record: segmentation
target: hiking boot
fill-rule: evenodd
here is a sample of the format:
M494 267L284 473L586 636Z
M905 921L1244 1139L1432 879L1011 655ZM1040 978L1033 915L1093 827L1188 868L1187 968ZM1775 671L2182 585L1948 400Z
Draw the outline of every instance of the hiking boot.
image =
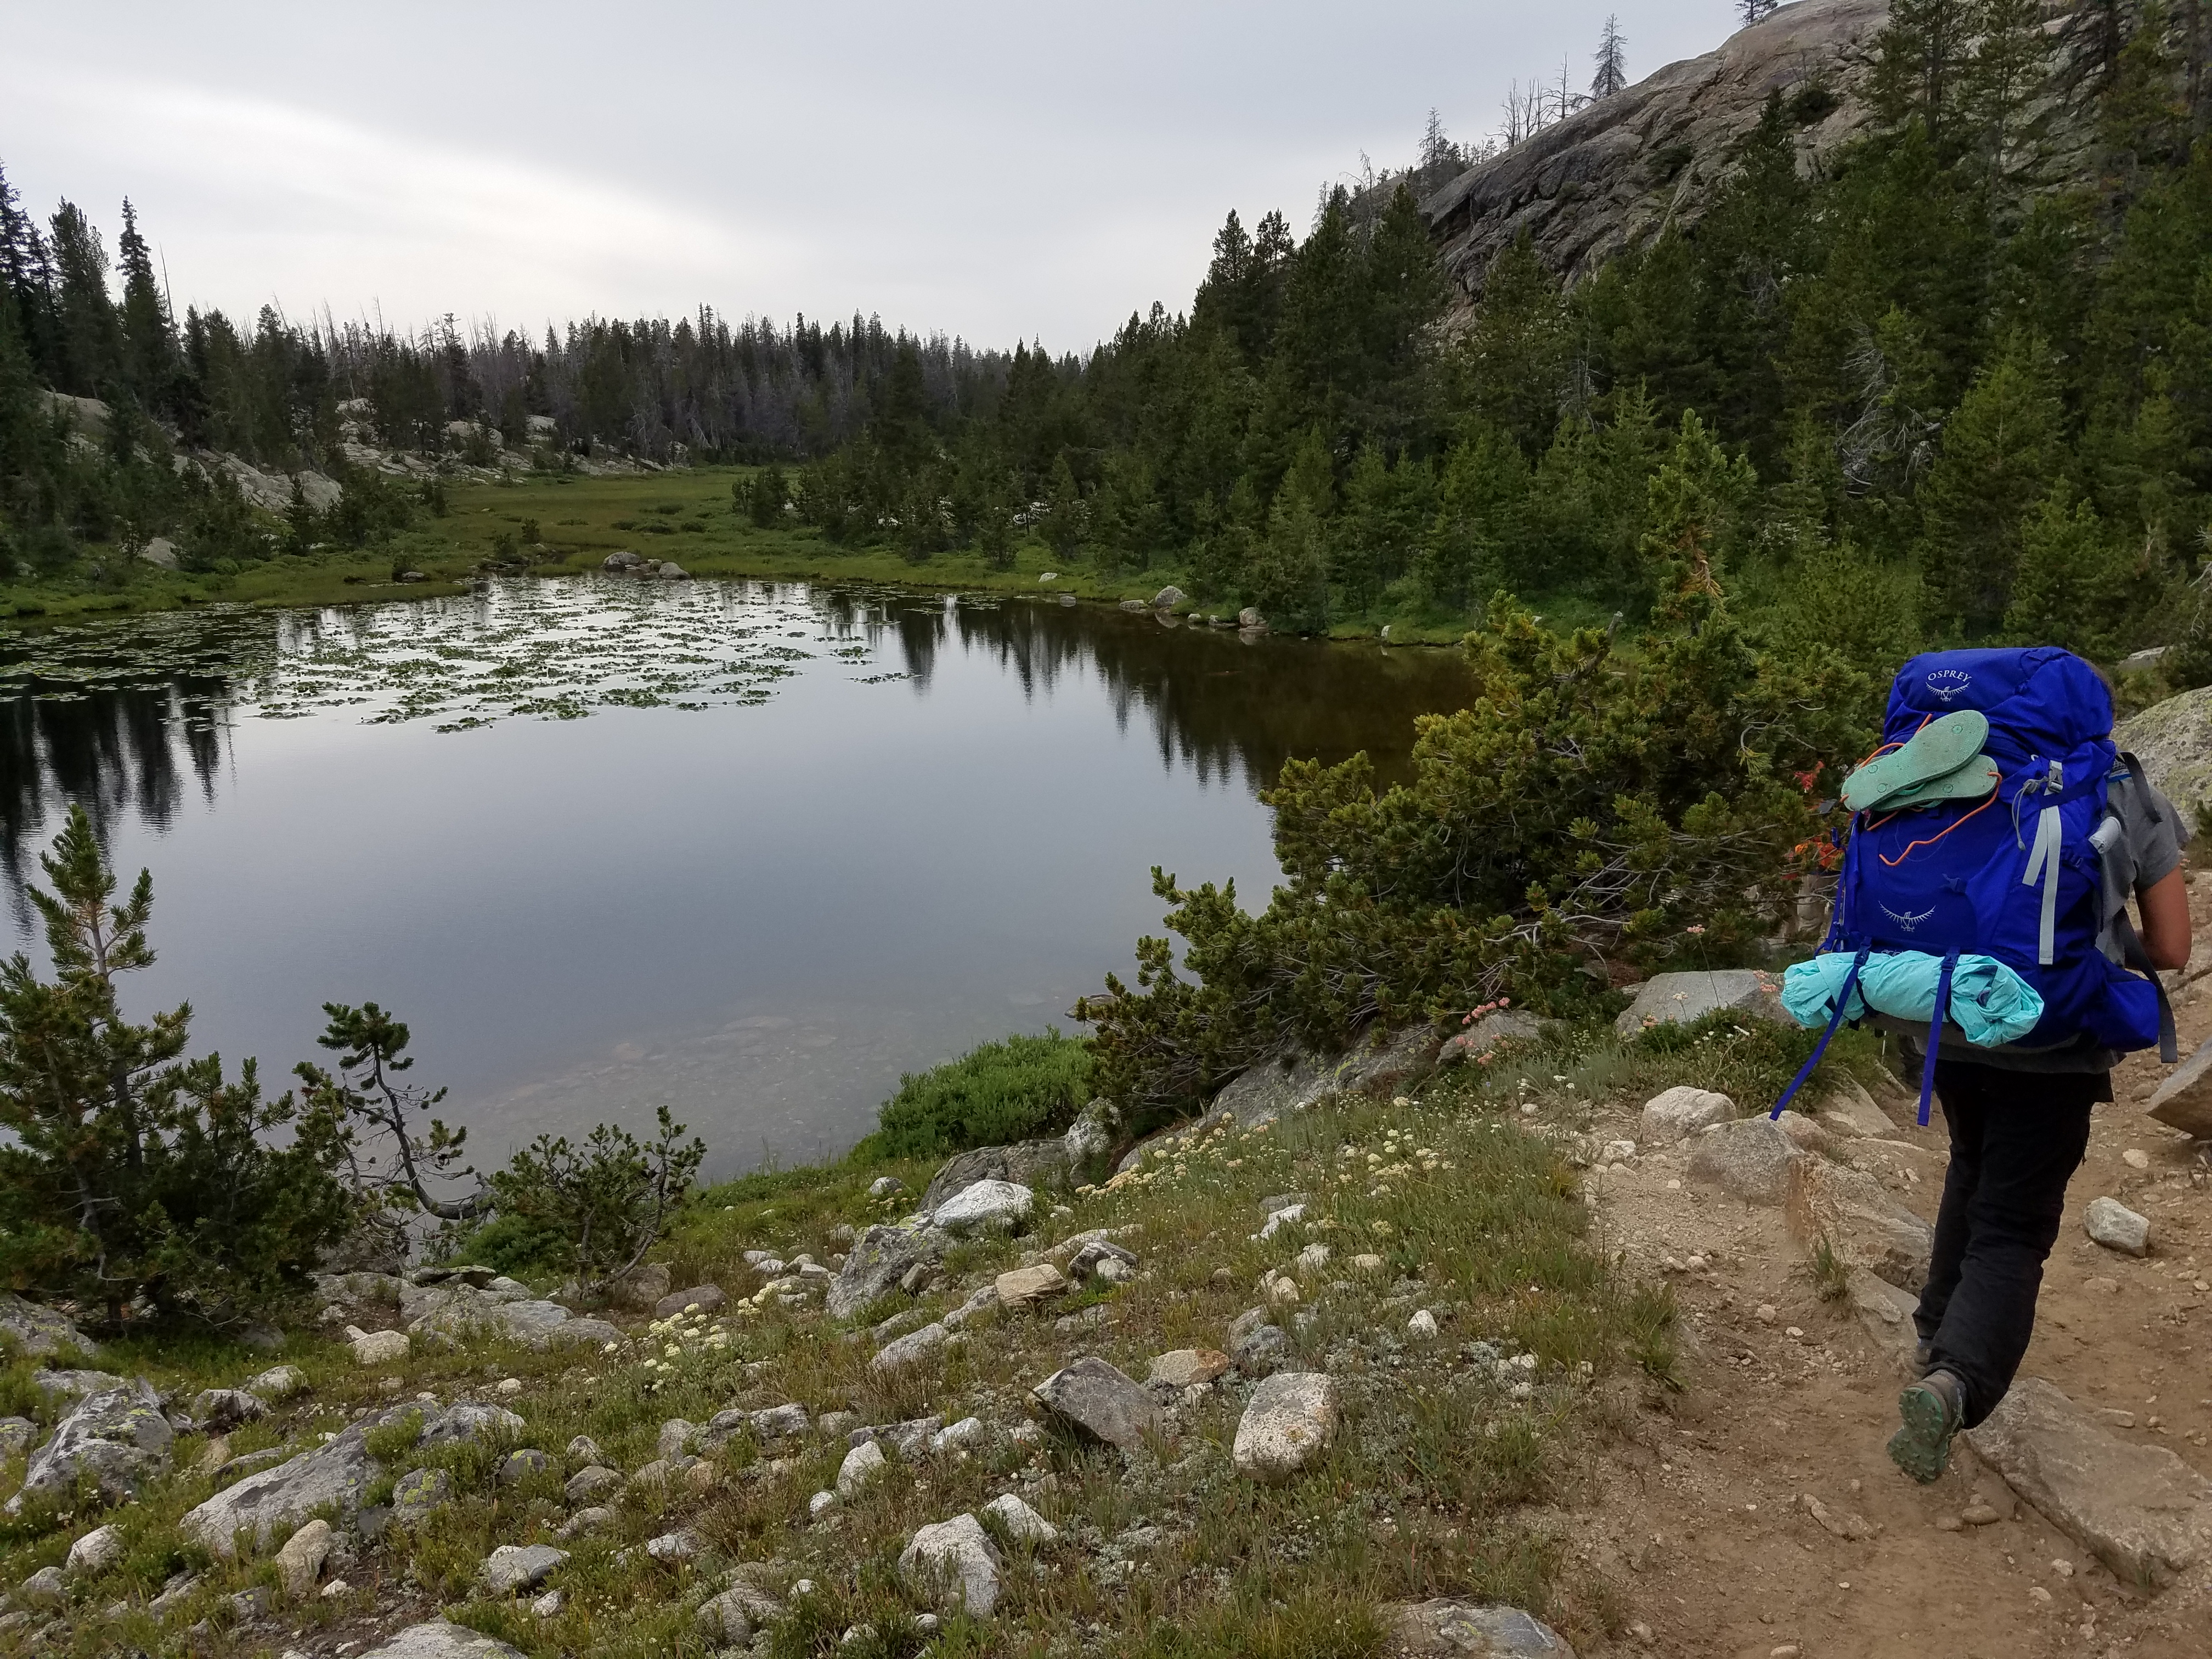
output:
M1947 1370L1936 1370L1903 1390L1898 1404L1903 1424L1887 1443L1888 1454L1902 1470L1923 1485L1935 1481L1946 1468L1952 1440L1963 1424L1962 1393L1957 1378Z
M1962 710L1929 720L1905 743L1857 768L1846 779L1841 793L1846 807L1854 812L1872 809L1907 791L1916 790L1968 767L1978 756L1989 732L1986 716L1975 710Z

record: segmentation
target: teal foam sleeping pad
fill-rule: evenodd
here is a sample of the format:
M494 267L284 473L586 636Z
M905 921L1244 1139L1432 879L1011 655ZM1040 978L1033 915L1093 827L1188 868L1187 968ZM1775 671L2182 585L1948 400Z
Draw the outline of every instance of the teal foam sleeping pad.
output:
M2011 969L1986 955L1961 954L1953 974L1948 1017L1974 1046L1992 1048L2019 1040L2032 1031L2042 1017L2045 1003L2038 992ZM1942 958L1918 951L1906 951L1869 955L1844 1015L1851 1021L1863 1018L1868 1009L1926 1026L1932 1024L1942 966ZM1786 1010L1802 1027L1825 1028L1834 1013L1835 1000L1850 971L1854 952L1827 952L1786 969L1781 998Z

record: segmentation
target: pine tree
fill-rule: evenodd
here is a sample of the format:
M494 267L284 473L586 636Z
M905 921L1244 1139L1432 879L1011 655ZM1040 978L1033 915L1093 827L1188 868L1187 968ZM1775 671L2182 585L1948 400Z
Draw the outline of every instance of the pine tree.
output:
M1941 453L1916 495L1923 520L1920 556L1930 620L1963 629L1968 637L1979 637L2001 624L2008 609L2021 554L2023 502L2040 500L2063 468L2063 414L2044 344L2032 337L2014 336L1995 361L1978 371L1966 395L1943 428Z
M2021 152L2026 106L2044 88L2050 73L2050 44L2043 27L2045 0L1980 0L1972 23L1979 36L1962 74L1961 102L1978 136L1990 182L2000 185L2032 167L2033 158Z
M1617 15L1608 13L1601 33L1600 45L1595 55L1595 73L1589 88L1592 99L1603 99L1622 91L1627 84L1625 66L1625 41Z
M80 396L100 396L113 386L122 369L119 329L106 285L108 261L97 231L75 205L64 200L52 218L52 250L54 266L58 348L56 372L57 388Z
M1938 145L1952 143L1961 79L1967 65L1969 43L1976 33L1975 0L1894 0L1887 24L1876 36L1871 91L1875 108L1887 125L1899 128L1917 118Z
M2112 534L2088 501L2073 502L2067 485L2055 485L2021 521L2019 566L2002 623L2005 633L2020 643L2058 645L2093 658L2109 659L2121 653L2135 610L2156 590L2136 558Z
M173 388L176 375L176 337L169 324L169 308L161 297L161 285L154 274L154 260L138 231L138 216L127 196L123 202L123 234L115 240L116 264L123 271L123 375L137 395L140 408L167 415L175 401Z
M1762 21L1777 9L1780 0L1737 0L1737 11L1740 27L1748 27Z

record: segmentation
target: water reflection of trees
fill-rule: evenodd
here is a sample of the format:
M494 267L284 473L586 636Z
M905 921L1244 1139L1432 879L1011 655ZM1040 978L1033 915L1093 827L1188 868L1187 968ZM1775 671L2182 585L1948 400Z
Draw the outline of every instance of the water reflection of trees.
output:
M1403 778L1415 715L1460 706L1467 684L1458 653L1313 644L1163 623L1152 616L1032 601L956 602L879 591L803 593L791 587L730 584L737 612L765 604L799 609L811 600L830 641L867 644L888 669L891 643L916 695L927 696L943 653L951 650L990 659L1032 701L1074 678L1097 674L1124 730L1142 719L1164 768L1186 767L1206 781L1264 786L1292 756L1335 761L1365 749L1385 781ZM21 887L40 840L70 801L82 803L103 836L130 821L165 830L193 793L212 802L234 706L252 702L272 657L348 640L365 619L340 611L241 619L155 618L137 635L101 641L104 685L81 680L66 690L0 698L0 862L19 927L27 922Z
M0 872L4 872L13 915L20 928L29 921L23 890L33 848L70 802L82 804L105 842L126 817L157 829L167 829L195 784L200 799L213 801L232 690L222 679L192 676L155 684L70 692L65 698L20 696L0 702Z
M1337 762L1364 749L1385 782L1406 778L1415 716L1462 706L1468 683L1458 652L1336 646L1164 623L1153 616L1039 603L963 604L949 610L893 601L889 607L910 675L925 689L941 645L955 636L964 651L990 654L1031 700L1071 674L1097 673L1124 730L1139 713L1147 718L1164 766L1185 765L1207 781L1228 781L1241 774L1255 788L1270 782L1292 757ZM848 610L848 629L862 613Z

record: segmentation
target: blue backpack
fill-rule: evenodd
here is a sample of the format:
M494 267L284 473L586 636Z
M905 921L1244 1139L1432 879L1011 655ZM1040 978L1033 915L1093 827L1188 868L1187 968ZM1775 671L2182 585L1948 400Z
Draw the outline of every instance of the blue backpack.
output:
M2172 1024L2164 991L2124 912L2114 926L2133 971L2111 962L2101 950L2101 848L2118 828L2106 815L2106 786L2120 757L2111 738L2114 711L2107 688L2086 661L2057 647L1926 653L1908 661L1894 678L1884 724L1884 748L1904 744L1932 719L1966 708L1979 711L1989 722L1984 751L2000 774L1996 792L1979 799L1858 813L1846 846L1824 952L1852 952L1853 966L1819 1047L1774 1110L1777 1116L1811 1073L1842 1019L1859 970L1875 953L1914 951L1943 960L1923 1070L1918 1121L1926 1124L1942 1018L1950 1003L1951 972L1963 952L1988 956L2014 970L2041 996L2045 1011L2031 1032L2009 1046L2016 1051L2069 1046L2085 1036L2121 1052L2159 1046L2169 1063L2174 1057Z

